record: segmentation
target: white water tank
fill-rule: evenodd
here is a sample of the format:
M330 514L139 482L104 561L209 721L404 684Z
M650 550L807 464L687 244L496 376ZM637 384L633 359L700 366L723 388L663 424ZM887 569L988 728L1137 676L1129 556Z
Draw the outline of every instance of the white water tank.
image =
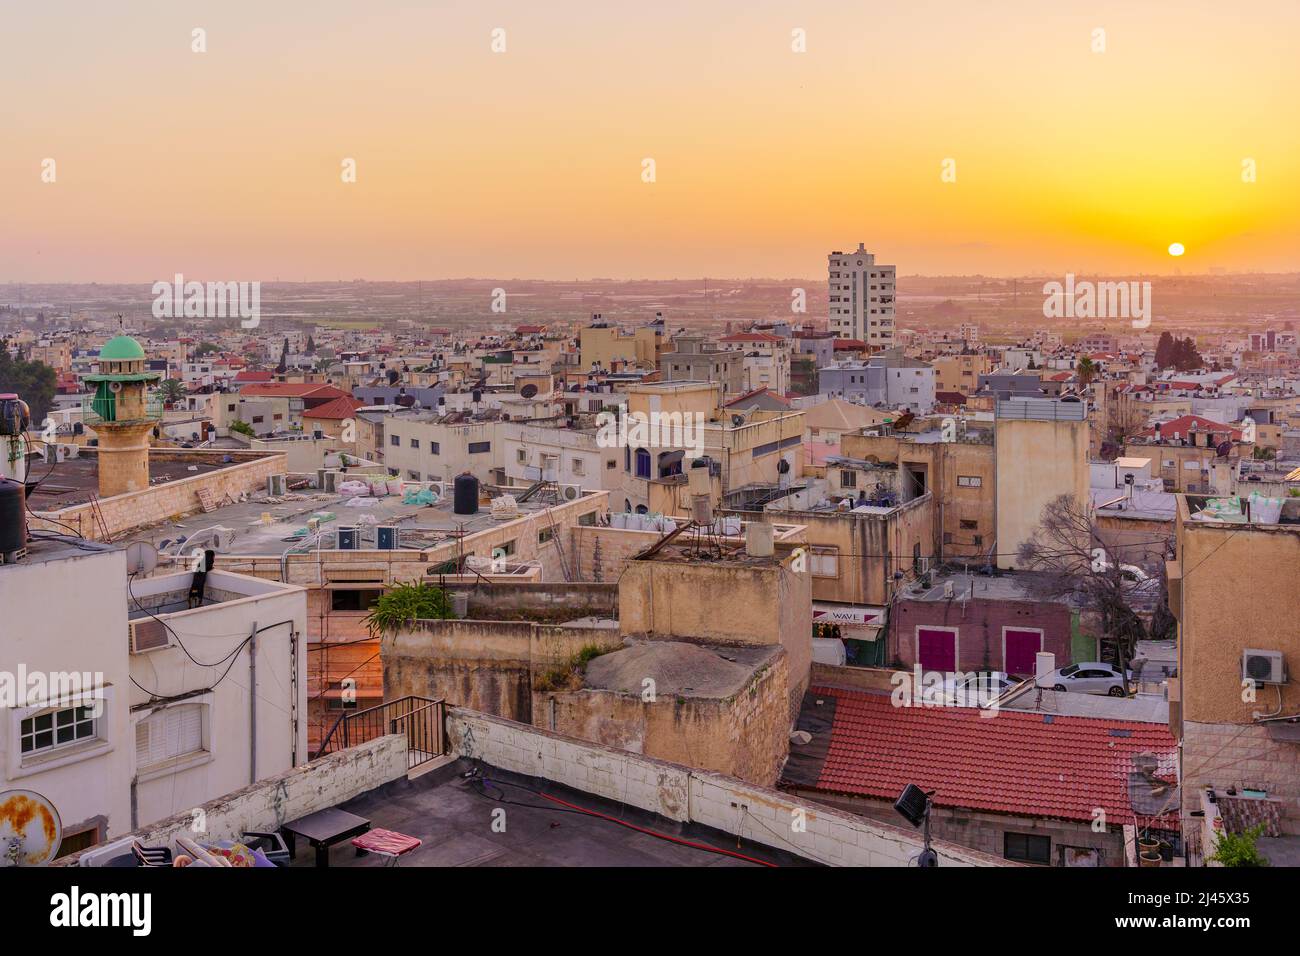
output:
M745 527L746 551L752 557L771 557L774 553L774 526L765 522L751 521Z

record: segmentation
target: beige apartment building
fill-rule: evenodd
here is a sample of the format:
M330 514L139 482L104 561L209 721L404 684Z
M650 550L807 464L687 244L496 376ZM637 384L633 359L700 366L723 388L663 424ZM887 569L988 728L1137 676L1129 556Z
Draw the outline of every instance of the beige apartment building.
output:
M902 432L885 435L847 434L841 440L842 454L847 458L893 464L899 473L898 490L904 502L931 491L934 497L933 537L926 545L926 554L937 556L939 560L981 560L992 551L996 540L995 515L996 479L992 428L981 430L951 421L946 434L942 420L937 425L920 433Z
M1176 523L1177 558L1168 564L1170 608L1178 619L1178 678L1170 684L1170 727L1181 742L1181 793L1184 834L1203 833L1199 848L1204 855L1212 851L1213 817L1217 814L1275 822L1283 834L1300 835L1300 726L1293 720L1300 711L1300 689L1294 677L1300 670L1300 633L1296 628L1300 549L1300 500L1287 502L1280 525L1243 525L1199 518L1199 501L1179 495ZM1217 803L1205 799L1205 788L1215 789Z
M979 376L992 370L992 362L988 356L982 354L939 356L929 362L935 370L935 392L954 392L969 396L978 388Z
M1043 507L1058 497L1066 494L1085 506L1089 499L1089 432L1086 403L1045 399L1015 399L997 402L994 438L996 481L996 550L998 567L1018 567L1017 551L1022 543L1030 539L1040 524Z

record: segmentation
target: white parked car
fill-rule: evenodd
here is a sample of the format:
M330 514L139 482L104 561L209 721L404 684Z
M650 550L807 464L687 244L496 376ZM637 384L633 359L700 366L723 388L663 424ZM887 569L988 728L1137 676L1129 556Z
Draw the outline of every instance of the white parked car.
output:
M945 702L962 706L976 706L993 701L1019 683L1002 672L977 672L956 676L951 676L946 679L941 693Z
M1038 681L1039 686L1063 692L1077 692L1108 695L1114 697L1125 697L1126 693L1124 677L1112 664L1097 662L1082 662L1065 666L1046 675Z

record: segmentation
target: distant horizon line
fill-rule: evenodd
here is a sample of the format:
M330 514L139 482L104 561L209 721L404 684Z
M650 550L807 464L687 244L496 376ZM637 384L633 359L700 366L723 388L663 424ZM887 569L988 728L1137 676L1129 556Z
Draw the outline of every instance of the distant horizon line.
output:
M795 282L818 283L826 281L826 277L732 276L708 276L661 278L639 277L599 277L556 279L516 276L507 278L486 276L460 276L456 277L405 279L356 277L349 279L249 279L267 285L322 285L389 284L517 282L547 284L641 283L704 283L709 282L742 283L750 282L777 283ZM943 274L916 273L899 275L897 279L928 280L984 280L1011 281L1053 278L1068 274L1084 276L1090 275L1120 278L1135 276L1184 279L1200 278L1215 279L1233 277L1281 277L1300 276L1300 266L1292 271L1253 271L1227 270L1220 272L1131 272L1077 269L1058 272L1042 271L1014 274L969 273ZM111 286L150 286L160 281L170 281L171 277L140 280L104 280L82 279L45 280L0 279L0 284L8 286L81 286L88 285ZM227 278L220 279L206 278L186 281L234 281Z

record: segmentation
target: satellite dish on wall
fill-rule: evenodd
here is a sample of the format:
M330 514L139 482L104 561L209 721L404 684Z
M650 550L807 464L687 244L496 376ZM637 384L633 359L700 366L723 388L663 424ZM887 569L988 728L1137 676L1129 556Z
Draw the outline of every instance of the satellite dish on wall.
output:
M521 397L526 399L530 399L536 396L538 392L538 388L537 385L531 383L523 386L520 391Z
M128 574L148 574L158 566L158 551L150 542L138 541L130 543L126 550L126 569Z
M1216 453L1218 457L1225 458L1230 455L1233 446L1231 441L1223 441L1216 448Z
M52 803L41 794L27 790L11 790L0 793L0 867L19 866L44 866L54 859L62 840L62 828L60 816Z

